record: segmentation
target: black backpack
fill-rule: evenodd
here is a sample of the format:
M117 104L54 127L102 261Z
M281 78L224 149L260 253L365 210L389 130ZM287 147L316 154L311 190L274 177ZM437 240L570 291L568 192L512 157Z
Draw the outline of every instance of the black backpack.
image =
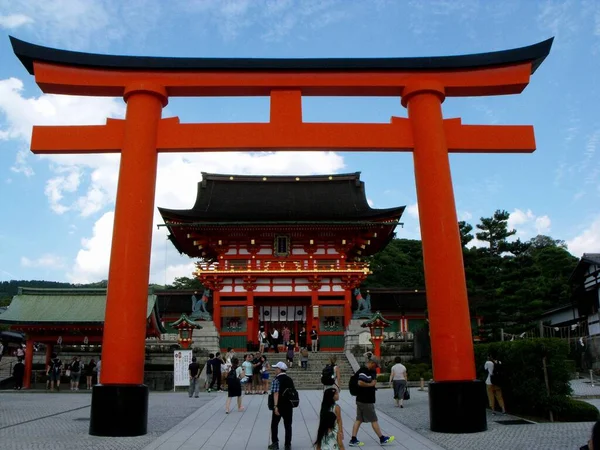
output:
M494 385L498 386L502 385L502 384L504 380L504 369L503 364L499 361L495 361L493 369L492 374L490 378L491 383Z
M299 406L299 396L298 392L295 388L294 386L286 388L282 393L282 397L286 400L289 401L293 409Z
M330 386L334 384L335 382L335 366L329 364L327 365L326 365L322 371L321 382L323 385Z
M237 378L237 373L236 369L232 369L234 368L230 369L227 375L226 379L228 383L231 381L235 381Z
M350 376L348 387L349 391L352 396L356 396L358 395L359 385L358 386L359 374L357 370L351 377Z

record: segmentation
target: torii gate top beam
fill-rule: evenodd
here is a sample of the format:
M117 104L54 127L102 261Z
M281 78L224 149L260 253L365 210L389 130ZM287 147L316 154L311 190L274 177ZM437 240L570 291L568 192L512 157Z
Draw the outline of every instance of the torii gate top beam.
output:
M446 96L471 96L512 94L521 92L529 82L529 78L549 53L553 38L530 46L503 51L466 55L439 57L393 58L260 59L244 58L181 58L116 56L67 51L35 45L10 37L13 50L29 72L34 75L39 86L45 93L100 96L122 96L127 86L141 79L164 86L169 96L268 96L273 89L294 89L306 96L402 96L405 85L426 79L444 86Z

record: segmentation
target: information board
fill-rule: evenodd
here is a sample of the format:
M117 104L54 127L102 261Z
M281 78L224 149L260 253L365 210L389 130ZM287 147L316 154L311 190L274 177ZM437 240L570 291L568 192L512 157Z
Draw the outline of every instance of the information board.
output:
M193 357L192 350L174 350L174 387L181 386L189 386L190 381L188 369Z

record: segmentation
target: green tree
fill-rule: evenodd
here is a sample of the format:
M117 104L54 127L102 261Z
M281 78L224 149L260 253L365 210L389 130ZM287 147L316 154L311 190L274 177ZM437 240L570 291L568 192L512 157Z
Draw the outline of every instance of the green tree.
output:
M461 244L463 248L467 248L466 247L474 238L474 236L470 233L473 229L472 225L469 224L464 221L460 221L458 222L459 228L459 230L461 238Z
M488 250L493 255L499 255L507 249L507 238L517 233L516 230L508 230L508 221L510 214L504 210L496 210L493 216L489 218L480 218L481 223L476 225L477 228L483 231L476 233L477 240L488 242L489 246Z
M414 289L423 289L425 284L424 280L422 246L421 241L417 240L401 239L392 239L384 250L366 259L373 273L363 282L362 286L366 288L379 287Z
M200 289L204 289L204 287L200 281L196 278L184 277L176 277L174 280L172 285L167 286L167 289L184 290Z

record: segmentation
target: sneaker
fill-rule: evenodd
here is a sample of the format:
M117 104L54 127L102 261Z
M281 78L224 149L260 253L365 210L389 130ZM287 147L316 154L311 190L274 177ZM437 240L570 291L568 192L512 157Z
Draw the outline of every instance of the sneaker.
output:
M278 443L274 443L268 446L268 450L279 450L279 446Z
M208 394L209 393L213 390L209 388L207 390Z
M285 445L284 448L284 450L291 450L291 445Z
M395 437L393 436L381 436L380 439L380 443L381 445L393 442L395 439Z
M349 446L354 447L359 447L364 446L364 444L363 442L358 440L359 439L351 439L349 443Z

